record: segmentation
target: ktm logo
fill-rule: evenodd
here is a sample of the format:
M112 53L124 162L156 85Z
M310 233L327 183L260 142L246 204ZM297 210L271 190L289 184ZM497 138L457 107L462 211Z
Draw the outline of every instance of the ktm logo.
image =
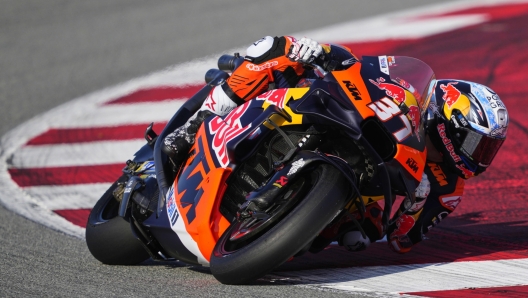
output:
M354 99L355 100L362 100L361 95L361 94L358 89L354 84L349 81L343 81L343 82L348 90Z
M448 182L446 180L446 176L438 164L434 163L428 163L429 166L432 172L440 186L444 186L448 185Z
M416 173L418 170L418 166L415 160L411 158L408 158L406 162L406 163L413 172Z

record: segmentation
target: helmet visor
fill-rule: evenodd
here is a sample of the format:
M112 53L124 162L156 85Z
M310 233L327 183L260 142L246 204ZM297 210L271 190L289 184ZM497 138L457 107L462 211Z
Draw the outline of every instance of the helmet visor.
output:
M503 143L505 139L500 139L480 134L471 130L464 128L461 129L464 133L463 139L459 139L461 142L461 147L462 151L470 157L476 163L482 166L489 166Z

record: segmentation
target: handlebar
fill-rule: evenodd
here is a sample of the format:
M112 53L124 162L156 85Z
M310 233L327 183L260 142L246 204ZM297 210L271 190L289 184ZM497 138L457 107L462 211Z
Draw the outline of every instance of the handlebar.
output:
M221 56L218 60L218 68L221 70L230 72L237 68L244 60L243 56L242 58L239 53L234 53L234 55L230 55L226 54Z

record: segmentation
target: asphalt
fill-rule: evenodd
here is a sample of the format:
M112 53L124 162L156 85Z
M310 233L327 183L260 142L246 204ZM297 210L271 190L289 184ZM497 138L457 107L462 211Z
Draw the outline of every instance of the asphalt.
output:
M67 101L94 91L177 64L248 44L266 35L284 35L407 8L441 2L437 0L364 1L356 0L293 0L244 1L228 0L203 1L79 0L56 0L38 1L0 0L0 121L0 136L23 122ZM358 295L291 285L284 281L264 280L255 285L234 287L221 285L205 269L190 267L177 263L147 263L136 266L105 266L91 257L83 241L46 228L0 207L0 297L93 297L143 297L147 296L206 297L244 296L249 297L362 297ZM15 197L11 199L12 204L18 203Z

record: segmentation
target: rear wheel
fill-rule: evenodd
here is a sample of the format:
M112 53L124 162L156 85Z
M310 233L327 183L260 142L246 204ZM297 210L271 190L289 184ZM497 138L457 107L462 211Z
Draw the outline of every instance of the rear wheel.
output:
M130 223L123 218L118 216L119 202L114 198L113 193L114 189L117 188L117 183L126 181L127 176L122 176L119 180L112 185L102 196L91 211L88 220L86 228L86 241L90 252L96 259L103 263L113 265L131 265L140 263L148 259L149 255L132 231Z
M346 204L349 188L346 180L338 169L326 164L322 164L312 171L308 171L301 175L294 181L287 184L276 204L266 211L267 215L258 220L254 218L246 219L240 222L236 221L226 230L217 243L211 256L210 264L213 275L221 282L225 284L245 284L256 280L286 261L307 246Z

